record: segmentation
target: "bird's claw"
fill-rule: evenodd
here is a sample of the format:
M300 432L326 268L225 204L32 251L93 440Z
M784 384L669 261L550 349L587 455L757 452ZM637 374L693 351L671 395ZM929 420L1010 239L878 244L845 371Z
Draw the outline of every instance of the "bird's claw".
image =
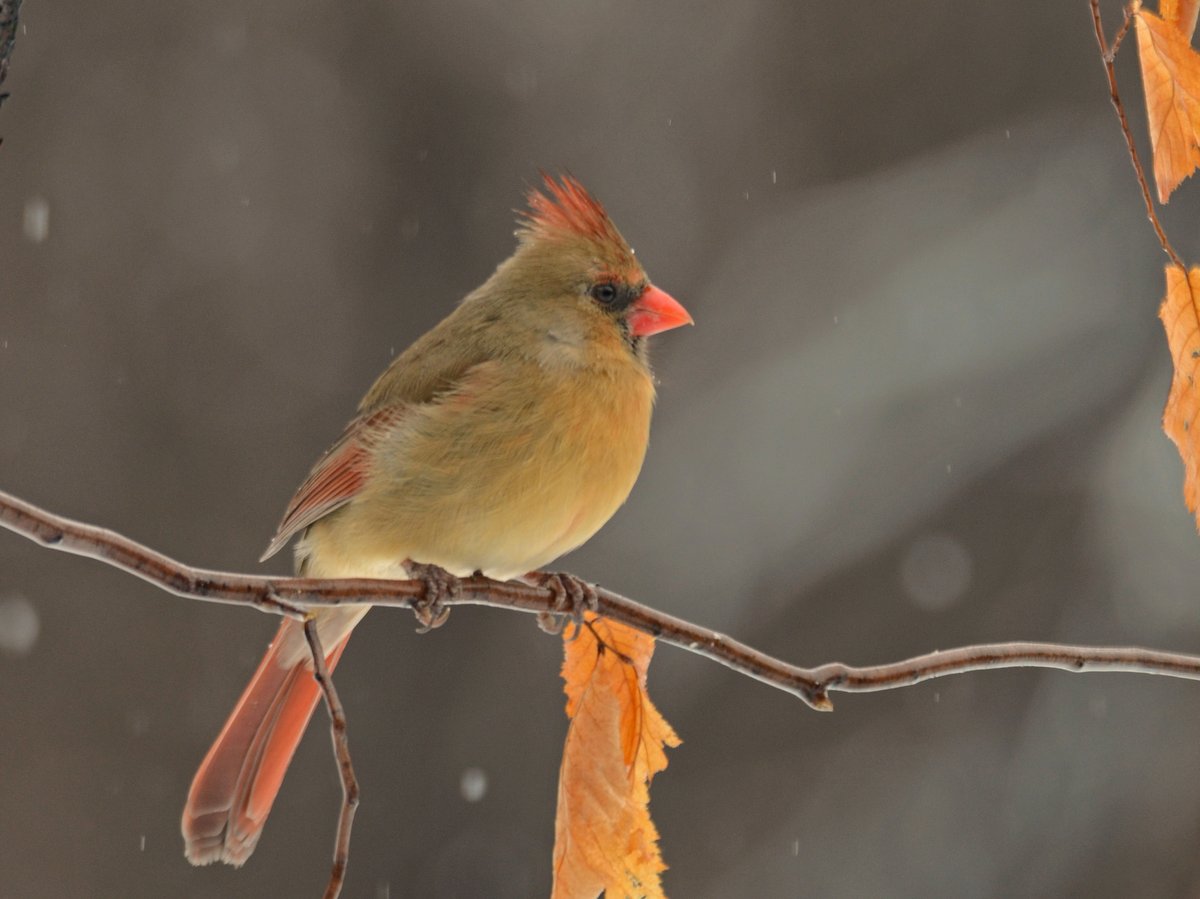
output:
M576 626L576 635L583 623L585 612L597 612L600 604L595 586L571 574L563 572L532 572L524 578L532 584L549 589L555 598L553 610L537 614L538 625L546 633L556 635L561 632L565 618L569 616Z
M449 616L452 609L443 602L448 598L455 598L461 593L461 580L439 566L420 563L407 562L405 567L410 578L422 581L424 585L424 593L422 597L414 599L411 604L412 610L419 623L417 633L424 634L443 625Z

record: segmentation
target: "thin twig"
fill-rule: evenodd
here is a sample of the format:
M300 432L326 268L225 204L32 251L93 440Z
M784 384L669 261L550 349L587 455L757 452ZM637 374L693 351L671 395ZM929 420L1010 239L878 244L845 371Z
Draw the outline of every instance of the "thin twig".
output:
M1106 44L1098 0L1090 0L1094 29L1108 81L1111 102L1116 112L1142 196L1148 217L1163 250L1182 275L1189 292L1190 306L1196 325L1200 328L1200 298L1184 263L1169 241L1158 217L1145 173L1119 93L1115 71L1115 59L1116 53L1132 22L1131 5L1123 8L1124 20L1110 48Z
M1129 26L1129 10L1125 9L1125 21L1111 50L1105 38L1098 0L1090 0L1094 28L1108 82L1111 102L1117 114L1127 147L1128 153L1140 187L1147 214L1163 250L1175 265L1186 273L1186 266L1169 241L1157 215L1144 170L1137 151L1135 141L1123 107L1118 88L1115 70L1115 53Z
M943 676L987 669L1023 667L1052 668L1076 673L1117 672L1165 675L1200 681L1200 672L1197 668L1198 657L1134 647L1099 647L1036 642L1011 642L969 646L935 652L894 663L865 667L846 666L840 663L829 663L810 670L819 688L849 692L868 692L898 688Z
M321 643L315 618L310 615L304 619L304 632L309 645L314 666L314 676L321 688L331 723L331 736L336 760L338 764L343 794L343 801L339 815L333 862L324 899L338 899L344 883L348 863L351 831L360 796L359 786L354 771L347 738L347 723L345 713L327 665L325 653Z
M1104 58L1109 61L1115 61L1115 58L1124 39L1127 35L1131 26L1132 18L1129 8L1125 7L1123 11L1124 15L1122 25L1114 36L1112 43L1108 50L1104 55Z

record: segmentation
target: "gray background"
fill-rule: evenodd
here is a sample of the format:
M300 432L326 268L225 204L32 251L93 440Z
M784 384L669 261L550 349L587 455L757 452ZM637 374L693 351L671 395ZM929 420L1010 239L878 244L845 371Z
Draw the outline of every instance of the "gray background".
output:
M1085 1L1045 4L934 0L883 4L551 2L26 2L0 136L0 486L63 513L111 527L194 564L256 572L258 557L288 497L390 356L441 317L511 250L512 211L538 167L571 169L604 201L657 282L686 303L698 325L654 341L661 397L648 462L628 507L562 567L800 662L880 662L957 644L1018 638L1145 644L1200 652L1198 537L1180 498L1181 466L1158 421L1170 367L1156 315L1163 259L1146 224L1103 81ZM683 652L661 647L650 675L654 698L685 741L652 791L673 896L1186 896L1200 891L1200 695L1195 684L1159 679L1017 671L966 676L893 693L841 698L832 716ZM258 613L176 600L120 573L0 535L0 897L317 897L325 880L339 793L324 726L314 727L300 750L258 851L244 870L189 868L176 827L190 777L260 655L275 624ZM546 895L562 720L557 646L524 615L465 609L439 632L417 638L408 614L373 612L338 671L364 794L353 845L347 897ZM1185 255L1196 259L1197 186L1189 182L1165 216ZM1144 131L1132 49L1119 60L1135 129ZM483 772L484 797L469 802L461 783L470 768Z

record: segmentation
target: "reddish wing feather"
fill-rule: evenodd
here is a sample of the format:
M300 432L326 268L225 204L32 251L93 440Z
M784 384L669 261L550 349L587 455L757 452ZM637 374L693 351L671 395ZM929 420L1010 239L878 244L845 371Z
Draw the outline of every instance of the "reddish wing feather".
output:
M344 505L362 490L368 475L372 447L377 438L401 417L402 409L393 406L384 408L354 420L314 467L290 502L275 535L260 561L265 561L285 546L290 539L321 518Z

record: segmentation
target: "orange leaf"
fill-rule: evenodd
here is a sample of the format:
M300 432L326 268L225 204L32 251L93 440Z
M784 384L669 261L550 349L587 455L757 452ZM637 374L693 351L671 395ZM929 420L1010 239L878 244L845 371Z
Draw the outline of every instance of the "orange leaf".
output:
M1160 203L1165 203L1174 189L1200 165L1200 56L1191 47L1187 38L1177 27L1143 10L1135 8L1134 20L1146 99L1149 128L1154 159L1154 173ZM1169 10L1174 17L1182 14L1178 5Z
M1190 41L1196 27L1197 13L1200 9L1200 0L1160 0L1159 7L1159 14L1161 18L1181 33L1185 40Z
M569 725L560 772L558 794L552 899L594 899L604 890L608 899L652 899L663 896L660 875L665 868L657 843L658 835L648 811L650 779L668 765L664 747L679 745L680 740L648 698L645 678L654 647L654 638L619 623L588 614L589 627L567 630L563 670Z
M1181 268L1171 265L1166 268L1167 292L1159 313L1164 326L1173 362L1174 374L1163 417L1163 429L1176 445L1185 465L1184 498L1189 511L1197 514L1197 500L1200 489L1200 447L1196 438L1197 414L1200 409L1200 394L1195 384L1200 365L1200 268L1192 268L1186 279ZM1200 514L1196 520L1200 527Z

